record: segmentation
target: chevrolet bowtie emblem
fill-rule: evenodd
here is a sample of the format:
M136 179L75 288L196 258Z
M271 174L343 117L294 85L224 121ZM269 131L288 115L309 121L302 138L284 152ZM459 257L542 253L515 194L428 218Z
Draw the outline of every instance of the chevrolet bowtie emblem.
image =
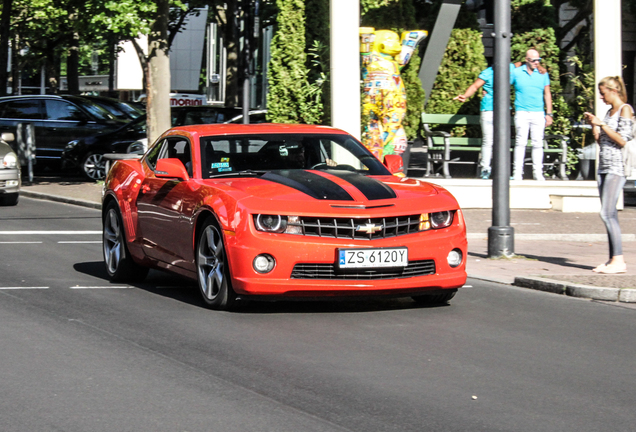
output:
M357 226L356 231L360 232L364 232L367 234L372 234L376 232L383 230L383 226L370 223L365 224L367 225L361 225Z

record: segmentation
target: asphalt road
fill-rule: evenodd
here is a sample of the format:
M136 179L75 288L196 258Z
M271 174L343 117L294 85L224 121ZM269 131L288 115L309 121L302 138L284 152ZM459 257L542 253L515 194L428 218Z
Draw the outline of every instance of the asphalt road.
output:
M23 198L17 207L0 209L0 431L15 431L425 431L632 431L636 420L633 403L636 399L636 309L471 280L448 307L420 308L409 300L369 300L357 302L311 302L249 303L239 313L215 312L204 308L193 283L153 271L146 282L137 286L108 283L101 261L101 224L99 211Z

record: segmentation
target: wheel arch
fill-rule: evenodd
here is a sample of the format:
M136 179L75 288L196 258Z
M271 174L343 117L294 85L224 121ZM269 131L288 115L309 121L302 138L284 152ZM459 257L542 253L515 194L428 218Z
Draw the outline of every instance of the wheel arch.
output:
M223 230L218 218L215 212L211 209L206 207L202 209L196 216L196 218L193 232L192 245L192 249L194 254L196 254L197 243L199 236L204 224L210 216L212 217L215 223L220 230L223 236Z

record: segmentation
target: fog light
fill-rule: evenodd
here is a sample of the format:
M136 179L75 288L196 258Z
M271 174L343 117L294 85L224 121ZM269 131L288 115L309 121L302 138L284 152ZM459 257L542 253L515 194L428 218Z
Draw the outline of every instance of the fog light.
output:
M267 254L262 254L255 257L253 261L253 267L255 271L262 274L271 272L275 266L275 259L271 255Z
M10 180L6 181L6 187L11 187L18 186L18 181L16 180Z
M462 254L461 250L457 249L455 249L450 252L449 253L447 257L447 261L450 267L454 268L459 266L462 262Z

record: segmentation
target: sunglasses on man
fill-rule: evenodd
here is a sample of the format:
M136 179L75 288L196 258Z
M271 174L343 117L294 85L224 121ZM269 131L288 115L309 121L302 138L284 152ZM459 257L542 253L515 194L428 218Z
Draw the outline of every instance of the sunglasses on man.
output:
M542 58L527 58L528 61L533 62L541 62Z

